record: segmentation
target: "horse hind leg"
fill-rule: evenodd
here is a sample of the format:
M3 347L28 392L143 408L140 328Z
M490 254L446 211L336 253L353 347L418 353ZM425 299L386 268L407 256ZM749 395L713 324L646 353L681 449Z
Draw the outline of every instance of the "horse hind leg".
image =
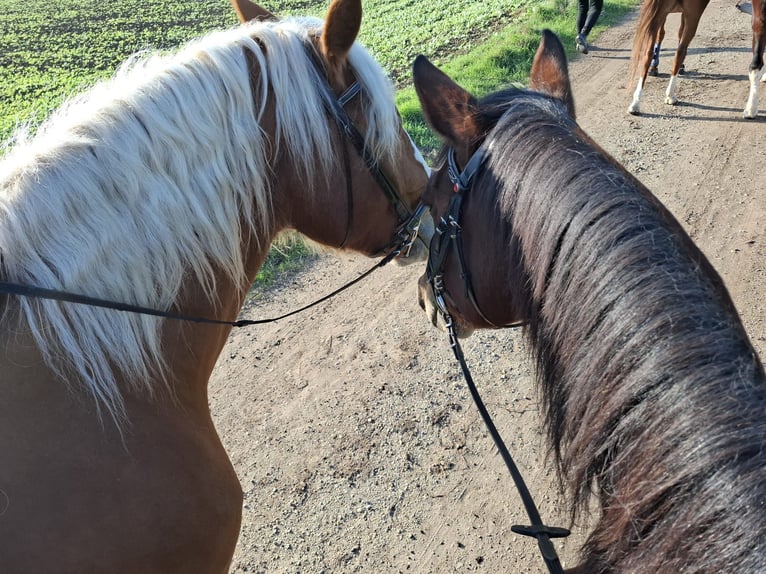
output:
M765 80L763 54L766 47L766 0L754 0L753 5L753 58L749 68L750 89L748 98L744 112L744 118L749 119L753 119L757 117L759 104L758 92L759 88L759 82Z
M677 93L678 76L680 71L683 67L689 44L696 33L697 28L702 11L701 9L698 13L687 15L685 12L682 16L681 35L678 48L675 55L670 80L666 92L665 103L669 105L674 105L678 102Z
M766 81L766 76L764 73L763 67L758 69L750 70L749 74L750 84L749 96L744 111L744 119L754 119L758 116L759 102L758 92L760 81Z
M639 78L634 92L632 101L628 108L628 113L632 115L640 115L640 99L643 93L643 87L645 83L647 73L645 71Z
M645 52L641 57L641 64L638 69L638 79L631 103L628 108L628 113L632 115L640 115L640 99L643 93L643 88L645 84L648 73L650 62L653 52L653 48L650 43L650 49Z
M649 69L648 74L652 76L658 76L658 70L661 47L665 34L665 26L664 21L658 32L653 48L652 57Z
M658 76L659 57L661 48L661 43L655 43L653 49L653 54L648 72L648 74L655 77Z
M679 45L681 44L684 32L686 22L686 18L685 14L681 11L681 20L678 33L678 41ZM678 71L678 75L685 75L685 64L682 62L679 67ZM688 40L691 41L691 38Z
M631 103L627 110L630 115L640 115L640 100L643 93L643 89L649 71L650 63L654 53L653 41L659 36L659 30L655 32L649 30L643 44L642 49L643 53L639 53L640 57L639 65L637 65L635 74L639 77L634 91ZM664 23L664 18L660 21Z

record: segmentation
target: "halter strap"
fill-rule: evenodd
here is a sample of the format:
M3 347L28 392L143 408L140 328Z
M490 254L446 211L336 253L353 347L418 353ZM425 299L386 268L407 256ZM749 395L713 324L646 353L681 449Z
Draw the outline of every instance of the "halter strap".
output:
M324 66L312 45L307 45L306 50L315 68L318 87L323 93L323 102L328 112L334 119L337 125L348 138L364 162L370 173L395 209L400 225L392 240L378 252L376 256L385 255L391 248L407 257L419 231L420 219L425 210L425 206L421 201L414 211L410 210L391 181L372 156L361 133L356 128L345 110L345 105L362 92L362 88L358 81L351 84L340 96L336 96L323 72ZM350 181L350 166L347 156L344 156L344 167L347 173L347 202L349 211L347 228L341 247L347 242L352 221L353 197Z
M339 246L341 249L345 247L350 236L353 225L354 202L350 159L345 143L343 149L343 160L344 174L346 182L347 210L347 223L345 233L342 241ZM362 91L359 82L354 82L345 92L338 97L338 103L342 108Z
M312 45L307 45L306 50L315 68L318 87L324 94L323 100L327 110L352 143L378 185L394 207L400 222L404 223L412 216L412 212L403 200L395 187L371 155L363 137L357 129L343 107L361 91L361 87L358 82L354 82L342 95L336 96L322 71L324 67Z
M361 93L361 86L359 82L355 82L350 86L349 86L342 95L338 97L338 103L343 107L357 95Z
M450 147L447 154L448 168L448 174L454 186L456 193L461 193L469 190L474 177L488 156L487 149L482 144L471 157L463 170L460 171L455 158L455 152L454 147Z
M371 165L365 158L368 168L381 186L387 196L396 208L401 224L391 242L378 252L378 255L386 254L393 249L407 256L418 234L422 216L426 209L425 203L420 202L414 211L410 212L408 208L385 175L376 165ZM346 126L350 126L355 133L363 142L359 145L354 144L357 150L366 149L362 137L350 121L344 109L346 104L361 93L361 86L358 82L354 82L336 99L347 121L340 125L345 133L350 134ZM346 178L347 204L347 223L345 235L340 245L341 249L346 245L352 228L354 203L351 181L351 169L348 155L344 153L343 161ZM383 179L389 187L381 185ZM378 179L377 174L382 180Z

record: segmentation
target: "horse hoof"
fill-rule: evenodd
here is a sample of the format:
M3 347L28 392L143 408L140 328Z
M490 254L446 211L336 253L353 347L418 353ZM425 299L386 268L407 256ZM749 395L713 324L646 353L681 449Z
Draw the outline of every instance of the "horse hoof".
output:
M678 75L684 75L685 73L685 65L682 64L679 69L678 71Z
M657 75L658 77L658 68L656 67L650 67L648 71L648 75L656 77Z
M757 110L753 110L745 109L743 116L745 120L746 119L750 120L752 119L756 119L758 114Z
M640 115L640 106L637 104L632 104L628 107L627 112L630 114L636 116Z
M665 98L665 102L667 105L671 105L674 106L678 103L678 99L675 97L671 97L669 96Z

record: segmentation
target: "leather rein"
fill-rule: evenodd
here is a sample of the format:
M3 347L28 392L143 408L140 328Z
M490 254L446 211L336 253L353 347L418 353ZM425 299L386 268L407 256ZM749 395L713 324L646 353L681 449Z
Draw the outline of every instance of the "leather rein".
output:
M430 247L426 275L431 286L434 298L448 333L450 346L458 362L478 410L509 471L532 525L512 525L511 530L518 534L535 538L544 561L551 574L563 574L563 569L551 539L566 537L571 533L568 529L545 525L522 476L483 402L469 370L455 330L454 323L445 301L446 292L443 279L445 265L450 246L454 246L467 297L479 315L487 324L497 327L480 309L471 282L471 277L465 262L462 244L462 229L459 223L465 194L469 192L474 178L487 158L489 150L483 145L476 150L461 172L456 162L454 148L450 147L447 156L447 169L454 191L447 210L436 228ZM515 324L504 327L513 327L521 325Z
M359 276L328 294L304 306L276 317L264 319L230 321L171 312L133 304L120 302L59 290L4 281L0 281L0 294L11 295L73 303L200 324L225 325L238 328L274 322L302 312L331 298L359 282L400 255L408 256L411 248L418 235L421 218L427 207L421 202L413 212L402 199L398 191L371 155L362 136L346 112L344 106L361 92L361 85L356 81L340 95L336 97L325 76L323 67L313 47L309 45L306 50L315 68L318 87L323 93L322 99L329 114L335 122L341 133L345 134L364 161L368 169L395 209L399 220L399 225L391 241L378 252L376 256L383 255L383 259ZM345 158L348 201L348 224L341 247L346 243L352 224L353 200L349 159L344 153ZM0 269L2 266L2 253L0 253Z

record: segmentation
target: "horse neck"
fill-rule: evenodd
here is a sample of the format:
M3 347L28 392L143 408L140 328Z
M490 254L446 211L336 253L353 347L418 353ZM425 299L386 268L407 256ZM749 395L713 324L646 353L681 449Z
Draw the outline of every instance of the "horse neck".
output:
M511 325L525 320L529 313L526 303L530 297L528 290L529 283L520 253L519 237L513 233L513 223L508 213L497 213L496 192L493 188L494 181L487 182L479 180L469 194L465 196L461 221L465 271L468 275L481 313L495 325ZM464 292L465 287L461 283L456 293ZM484 322L483 318L477 316L473 319L477 323ZM470 313L475 312L469 304L465 312Z
M763 373L728 292L719 275L669 211L642 184L591 141L589 148L561 139L559 151L539 161L515 158L519 180L505 182L506 187L519 189L508 200L505 211L512 213L512 228L521 245L522 282L527 284L526 312L543 376L549 403L567 402L569 393L581 388L561 386L561 377L582 377L587 370L577 363L576 355L595 368L609 369L606 356L594 361L591 352L597 348L599 338L612 345L614 353L639 355L650 350L660 329L666 329L665 338L672 345L660 347L664 353L673 353L672 343L693 336L698 323L721 328L740 353L754 360L755 372ZM602 378L597 371L590 371L593 378L588 384L601 384ZM646 332L646 324L655 324L655 337ZM692 317L684 323L674 317L675 313ZM589 138L581 133L577 140L589 142Z
M233 327L226 325L207 325L170 320L166 320L162 329L162 344L168 355L166 381L170 389L173 400L198 413L208 413L208 382L218 358ZM185 315L231 321L236 319L244 303L248 290L222 273L216 273L216 304L211 306L209 295L201 284L191 281L183 290L178 308ZM248 249L247 264L248 286L268 254L268 248L251 244Z
M597 148L560 140L555 150L530 150L530 158L515 157L512 177L503 182L513 193L506 206L513 214L514 233L519 236L525 273L530 285L528 304L529 332L540 375L549 434L557 461L575 496L575 510L586 510L594 484L598 487L603 514L589 542L591 567L603 559L609 572L631 570L630 565L644 564L648 571L695 571L694 564L717 564L708 571L731 571L732 555L747 557L742 571L755 572L753 548L759 547L766 528L763 512L754 511L766 495L766 460L761 444L766 432L766 375L721 280L675 219L642 185ZM753 534L738 536L716 534L735 532L743 522L751 525Z
M70 112L43 126L36 139L3 158L11 176L0 183L14 200L17 217L4 219L0 230L5 270L9 281L44 286L157 308L167 307L185 314L233 320L243 300L247 286L262 262L273 233L269 197L269 142L276 135L258 124L258 104L254 112L248 85L230 75L185 101L186 84L157 81L157 90L174 89L178 98L144 97L142 83L134 99L135 110L114 99L109 85L95 89L91 98L104 109L98 118L88 113L88 100L76 101ZM60 372L69 381L80 380L106 411L119 416L125 389L154 395L179 372L200 372L193 380L206 379L225 338L226 328L197 329L166 321L161 332L151 319L100 309L26 301L19 302L51 370ZM203 81L194 73L183 79L191 83ZM112 325L106 331L96 327L99 323ZM211 345L205 347L205 330Z
M183 315L234 321L243 307L249 289L268 255L271 242L277 234L288 226L282 216L285 201L284 182L279 176L272 176L261 184L269 193L268 220L258 216L258 220L268 222L253 228L252 216L240 212L241 246L241 259L243 266L243 283L218 268L215 272L215 301L211 301L209 289L190 275L179 297L178 309ZM208 382L218 358L224 347L233 327L225 325L203 325L172 321L165 322L162 334L164 348L173 349L167 371L174 374L171 383L173 397L189 407L204 413L208 412ZM260 114L259 126L265 140L271 142L277 139L277 126L273 93L269 92L265 99L265 105ZM269 168L268 174L289 173L291 178L296 170ZM268 154L265 163L269 165L279 164L281 158ZM257 84L259 72L255 71L251 83ZM250 70L257 70L251 61Z

